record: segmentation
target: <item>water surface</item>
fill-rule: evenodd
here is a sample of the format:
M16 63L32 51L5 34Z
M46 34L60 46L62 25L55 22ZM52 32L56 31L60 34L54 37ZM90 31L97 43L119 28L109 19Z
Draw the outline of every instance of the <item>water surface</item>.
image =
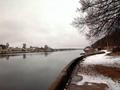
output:
M74 59L80 56L80 52L83 52L79 50L75 50L77 51L65 51L49 53L35 53L23 54L19 54L11 56L0 56L0 90L48 90L48 88L50 85L56 78L64 67L70 62Z

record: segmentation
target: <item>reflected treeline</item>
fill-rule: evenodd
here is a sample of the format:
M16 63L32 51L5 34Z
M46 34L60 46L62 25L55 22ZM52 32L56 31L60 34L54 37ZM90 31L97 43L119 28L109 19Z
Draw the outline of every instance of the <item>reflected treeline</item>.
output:
M26 59L26 54L23 54L23 59Z
M54 52L41 52L36 54L47 56L51 54L52 53ZM35 54L30 54L33 55Z
M41 55L46 57L52 53L54 52L41 52L39 53L25 53L13 54L2 54L1 53L0 58L6 58L7 61L8 59L9 61L10 57L22 56L23 59L26 59L28 55L29 56L36 55Z

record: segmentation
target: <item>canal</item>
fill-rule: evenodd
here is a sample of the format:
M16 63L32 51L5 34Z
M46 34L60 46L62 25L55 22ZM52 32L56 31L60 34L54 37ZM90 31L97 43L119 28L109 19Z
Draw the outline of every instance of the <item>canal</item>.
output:
M70 62L76 58L79 57L82 50L76 50L74 51L67 51L55 52L43 53L45 52L35 53L19 54L11 56L0 56L0 90L48 90L48 88L51 84L56 78L64 67Z

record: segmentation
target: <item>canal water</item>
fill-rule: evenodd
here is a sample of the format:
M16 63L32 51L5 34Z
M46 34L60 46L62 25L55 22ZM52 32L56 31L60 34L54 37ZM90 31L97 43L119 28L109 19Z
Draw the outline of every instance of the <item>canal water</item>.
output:
M48 88L53 81L54 81L61 71L67 64L73 60L78 57L80 57L80 52L81 54L82 50L77 50L73 51L66 51L43 53L44 52L38 53L34 53L20 54L9 56L0 56L0 90L48 90Z

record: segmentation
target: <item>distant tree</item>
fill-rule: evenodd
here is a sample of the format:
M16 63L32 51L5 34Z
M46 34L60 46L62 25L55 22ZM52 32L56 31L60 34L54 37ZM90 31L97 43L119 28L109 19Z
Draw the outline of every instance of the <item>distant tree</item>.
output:
M9 43L6 43L6 48L9 48Z
M120 0L80 0L80 3L82 7L77 10L79 12L84 14L85 15L81 15L74 20L73 23L74 26L80 29L85 28L87 26L89 28L87 35L87 37L91 39L92 38L101 38L103 36L108 35L114 32L115 32L120 29ZM84 31L87 29L82 30Z
M4 45L0 44L0 47L3 49L7 49L6 45Z
M26 49L26 43L23 43L23 44L22 48L25 49Z

